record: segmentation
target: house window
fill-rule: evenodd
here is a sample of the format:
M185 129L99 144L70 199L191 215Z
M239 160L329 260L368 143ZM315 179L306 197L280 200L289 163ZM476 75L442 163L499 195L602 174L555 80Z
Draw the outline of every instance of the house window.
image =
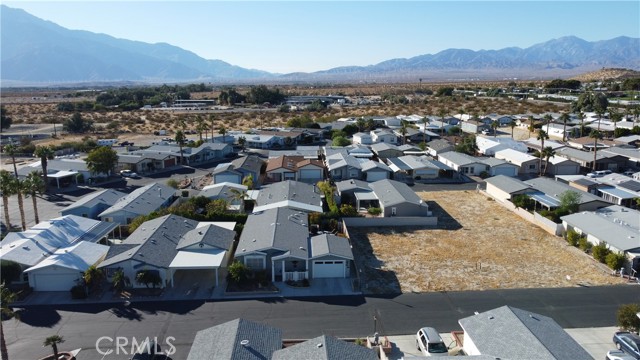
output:
M529 169L534 170L536 167L536 165L534 164L530 164L529 167Z
M88 216L88 214L84 213L80 216L87 218Z
M109 217L105 217L103 220L103 221L108 222L113 222L113 218Z
M253 270L264 270L266 266L265 261L265 257L261 256L246 256L244 261L246 266Z
M392 207L391 210L391 214L392 216L396 216L397 215L397 211L396 207Z

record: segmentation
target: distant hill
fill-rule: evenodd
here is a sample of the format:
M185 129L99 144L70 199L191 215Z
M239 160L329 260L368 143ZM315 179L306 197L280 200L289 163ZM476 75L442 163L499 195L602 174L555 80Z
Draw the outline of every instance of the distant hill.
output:
M108 35L68 29L33 16L24 11L2 5L0 10L0 62L2 86L40 85L86 83L147 83L194 82L239 83L350 82L431 81L452 81L518 79L540 79L567 78L603 68L626 68L640 70L640 39L626 37L590 42L571 36L555 39L523 49L515 47L493 50L448 49L435 54L427 54L405 59L393 59L369 66L346 66L310 73L275 74L263 71L238 67L220 60L207 60L191 52L166 43L153 44L116 38Z
M630 78L640 78L640 71L630 70L631 69L611 68L603 68L603 69L576 76L571 79L578 80L582 82L586 82L606 80L622 80Z

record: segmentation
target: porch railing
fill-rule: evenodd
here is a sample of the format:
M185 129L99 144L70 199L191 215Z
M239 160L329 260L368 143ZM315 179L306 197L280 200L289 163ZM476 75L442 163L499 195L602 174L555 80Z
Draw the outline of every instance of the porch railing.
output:
M308 271L295 271L293 272L285 272L284 275L284 281L290 281L288 280L294 281L298 281L306 279L308 279Z

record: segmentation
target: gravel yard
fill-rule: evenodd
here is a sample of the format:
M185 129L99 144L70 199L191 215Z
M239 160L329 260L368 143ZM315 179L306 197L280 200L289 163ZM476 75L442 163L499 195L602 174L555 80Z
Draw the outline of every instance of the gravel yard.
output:
M473 191L419 192L438 217L439 224L437 229L397 228L350 228L349 232L353 242L356 261L361 272L363 291L368 294L380 294L404 292L453 291L507 288L530 288L604 285L621 283L620 278L611 276L604 266L595 262L591 257L568 245L562 239L549 234L522 219L488 198Z

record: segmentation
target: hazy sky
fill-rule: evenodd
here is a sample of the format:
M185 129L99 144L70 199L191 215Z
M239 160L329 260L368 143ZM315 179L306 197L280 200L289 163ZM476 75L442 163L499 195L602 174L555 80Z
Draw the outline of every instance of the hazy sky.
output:
M433 54L448 48L497 49L512 46L525 47L563 36L574 35L589 41L605 40L620 36L640 37L640 0L628 1L388 1L192 1L188 2L166 1L70 1L2 1L7 6L21 8L34 15L67 28L107 34L115 37L152 43L165 42L193 52L206 59L219 59L238 66L276 72L317 71L345 65L369 65L393 58L405 58L426 54Z

